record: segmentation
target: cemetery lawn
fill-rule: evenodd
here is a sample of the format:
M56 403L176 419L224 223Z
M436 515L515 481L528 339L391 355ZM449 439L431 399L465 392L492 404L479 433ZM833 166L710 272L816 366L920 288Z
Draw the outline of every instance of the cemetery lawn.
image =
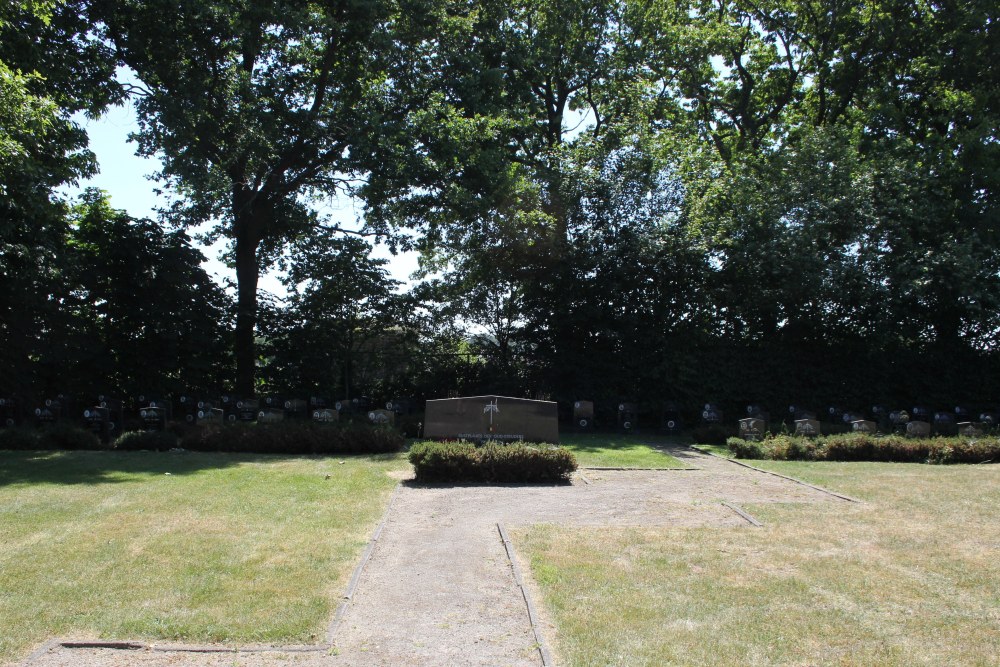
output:
M654 436L626 434L579 433L575 434L560 434L560 445L573 453L581 467L609 467L666 469L687 467L684 463L656 448L656 445L678 444L680 440L661 436Z
M152 452L4 452L0 459L0 665L23 659L33 646L53 637L67 637L289 644L321 642L340 595L397 482L386 473L406 469L405 456L308 457Z
M574 528L535 525L514 534L519 551L528 562L548 615L555 625L555 649L563 664L582 665L983 665L995 665L1000 645L1000 465L925 465L917 464L754 461L755 465L843 492L864 503L772 504L745 507L766 525L762 528Z

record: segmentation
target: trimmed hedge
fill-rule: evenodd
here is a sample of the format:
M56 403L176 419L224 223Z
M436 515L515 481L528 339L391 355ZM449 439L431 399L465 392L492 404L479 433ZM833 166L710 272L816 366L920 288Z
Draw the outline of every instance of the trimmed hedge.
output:
M730 438L726 444L737 458L783 460L915 462L924 463L977 463L1000 462L1000 438L994 437L971 438L941 437L918 439L895 435L879 436L859 433L811 437L786 435L770 435L760 442L747 441L739 438Z
M184 434L180 441L180 448L195 451L231 452L242 452L272 454L340 454L396 452L402 450L405 440L399 433L391 428L358 424L331 425L306 422L292 423L287 422L278 424L240 424L202 427Z
M426 482L547 483L565 482L577 467L575 457L569 450L546 444L515 443L511 444L489 444L479 447L466 442L421 442L410 447L409 460L414 465L417 481Z
M0 450L95 450L110 449L109 445L104 444L94 433L82 428L65 424L56 424L40 428L21 427L0 429Z
M179 439L177 435L169 431L130 431L124 433L116 439L113 446L116 450L133 451L147 450L156 451L168 451L178 447Z

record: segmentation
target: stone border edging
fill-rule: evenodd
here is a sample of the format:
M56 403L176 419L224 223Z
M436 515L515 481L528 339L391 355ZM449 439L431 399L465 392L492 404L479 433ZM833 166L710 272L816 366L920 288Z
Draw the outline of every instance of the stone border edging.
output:
M830 495L849 502L862 504L862 501L856 499L792 477L771 471L765 470L734 459L721 456L712 452L699 450L692 447L692 450L701 454L715 457L758 472L782 478Z
M758 520L740 507L727 501L724 501L720 504L730 509L754 526L759 527L763 527L763 524Z
M665 472L700 471L703 469L694 467L680 468L656 468L634 467L616 467L585 466L578 468L584 470L607 471L642 471Z
M371 556L385 526L392 508L399 493L401 483L397 483L381 520L369 541L363 554L353 573L334 617L328 627L326 636L328 649L333 646L336 632L349 606L359 584L361 575Z
M537 623L537 614L531 598L524 584L520 569L514 553L513 546L504 528L502 523L497 523L497 528L513 571L515 580L521 592L526 605L529 620L541 658L543 667L553 667L553 662L546 642Z

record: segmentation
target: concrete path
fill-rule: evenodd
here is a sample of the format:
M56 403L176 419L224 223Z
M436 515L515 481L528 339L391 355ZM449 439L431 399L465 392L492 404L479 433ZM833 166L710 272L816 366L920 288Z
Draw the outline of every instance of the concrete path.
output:
M66 648L54 643L28 660L31 667L149 666L248 667L286 665L306 667L342 667L366 665L542 665L542 657L529 620L526 605L498 529L498 523L511 527L549 522L564 525L636 525L750 527L748 520L731 507L749 503L784 502L844 502L821 490L678 447L668 451L696 470L667 471L584 470L565 486L421 486L404 481L395 498L380 537L361 576L355 594L335 632L332 647L304 647L304 651L276 648L266 652L195 653L145 646L136 650Z

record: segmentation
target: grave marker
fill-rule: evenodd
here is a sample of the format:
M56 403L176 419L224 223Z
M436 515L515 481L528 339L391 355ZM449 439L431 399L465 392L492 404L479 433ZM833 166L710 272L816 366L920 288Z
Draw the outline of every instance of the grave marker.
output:
M595 428L594 417L594 402L586 400L578 400L574 402L573 413L573 422L576 429L583 431L590 431Z
M433 439L459 439L473 441L525 441L558 443L558 405L554 402L491 395L481 396L428 400L426 404L424 436Z
M795 420L795 435L802 435L811 437L821 435L821 425L819 421L815 419L801 419L799 420Z

